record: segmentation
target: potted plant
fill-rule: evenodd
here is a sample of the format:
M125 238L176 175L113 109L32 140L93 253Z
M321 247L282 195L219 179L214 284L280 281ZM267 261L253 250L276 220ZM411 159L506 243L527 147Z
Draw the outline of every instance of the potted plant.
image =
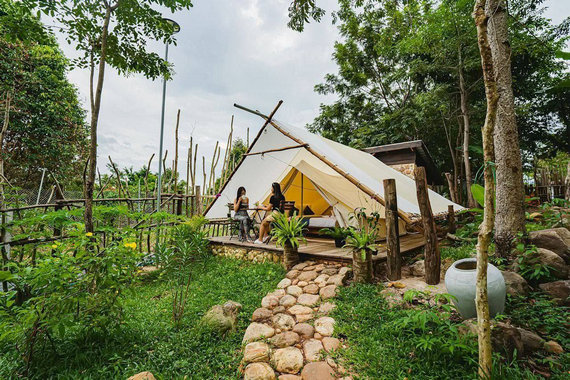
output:
M319 233L323 235L329 236L335 240L335 247L339 248L343 247L346 243L346 239L351 233L350 229L336 226L333 228L325 228L320 230Z
M305 224L302 218L298 217L296 213L290 218L282 213L278 213L274 219L271 234L276 241L276 244L282 247L284 251L283 258L283 266L288 270L299 262L298 248L301 241L306 242L306 240L303 236L303 232Z
M372 260L371 256L372 252L376 247L375 243L377 234L374 228L370 233L366 228L362 228L352 232L346 239L346 243L345 247L348 247L352 249L353 257L353 269L354 281L360 283L370 283L373 277L372 270Z

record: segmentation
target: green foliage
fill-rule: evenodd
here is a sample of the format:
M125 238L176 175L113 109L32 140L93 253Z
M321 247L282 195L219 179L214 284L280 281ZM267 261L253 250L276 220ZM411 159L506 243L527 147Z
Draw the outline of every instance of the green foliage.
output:
M185 376L194 379L222 379L241 378L238 369L241 358L241 341L252 313L258 307L263 295L272 290L285 273L278 264L255 264L229 259L209 257L190 263L192 276L186 310L179 329L173 328L171 321L171 310L173 298L169 282L164 280L146 280L132 286L132 291L123 294L123 317L120 325L114 326L106 333L81 334L70 330L63 339L55 336L54 341L57 352L53 351L49 344L39 346L38 353L42 357L30 368L30 378L39 379L44 378L125 379L141 371L150 371L159 379L181 379ZM203 328L199 323L202 316L215 304L222 304L230 299L243 304L243 310L239 313L236 331L222 337ZM13 370L22 365L22 360L17 352L5 345L0 345L0 378L14 378Z
M345 228L336 226L333 228L324 228L319 231L319 233L323 235L328 236L334 239L344 239L351 235L353 231L351 228Z
M273 227L270 233L276 241L276 244L283 247L289 243L294 249L299 247L300 242L306 242L306 240L303 236L303 232L305 224L302 218L298 217L296 213L291 217L287 217L284 213L278 213L274 219Z
M473 257L476 249L474 244L463 244L456 247L446 246L441 246L440 248L441 260L450 259L455 261L466 258Z
M472 184L471 187L471 192L474 198L480 206L484 208L485 206L484 198L485 188L482 186L478 184Z
M366 254L368 251L375 250L377 246L375 243L377 234L376 235L376 230L369 232L363 229L353 231L351 235L346 238L346 243L345 247L349 248L354 251L360 252L362 256L362 260L366 260Z
M528 281L533 284L536 284L544 282L554 281L555 279L552 273L553 268L541 262L538 256L537 246L531 245L526 245L522 243L517 243L516 248L518 255L517 263L519 267L519 274Z

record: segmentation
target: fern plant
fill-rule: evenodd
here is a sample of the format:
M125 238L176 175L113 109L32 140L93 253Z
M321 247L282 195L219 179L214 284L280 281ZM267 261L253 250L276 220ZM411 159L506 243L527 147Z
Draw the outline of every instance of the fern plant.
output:
M362 260L365 260L367 252L371 251L376 249L377 245L375 243L377 235L376 228L370 232L365 231L367 230L361 229L363 230L353 231L350 236L347 237L345 247L350 248L354 251L360 252L362 256Z
M275 240L277 245L284 247L288 244L294 248L298 248L301 242L307 243L303 235L305 224L302 218L298 217L296 212L291 218L282 213L278 213L275 217L273 223L273 228L270 233Z

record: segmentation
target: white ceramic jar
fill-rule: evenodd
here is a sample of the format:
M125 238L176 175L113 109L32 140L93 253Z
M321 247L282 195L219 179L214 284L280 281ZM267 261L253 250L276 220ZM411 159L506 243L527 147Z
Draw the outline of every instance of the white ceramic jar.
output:
M455 297L453 302L464 319L473 318L477 316L475 304L476 290L476 258L466 258L454 262L450 268L446 271L445 278L445 283L448 293ZM491 317L503 312L505 304L506 290L505 282L500 270L491 264L488 264L487 273L488 300Z

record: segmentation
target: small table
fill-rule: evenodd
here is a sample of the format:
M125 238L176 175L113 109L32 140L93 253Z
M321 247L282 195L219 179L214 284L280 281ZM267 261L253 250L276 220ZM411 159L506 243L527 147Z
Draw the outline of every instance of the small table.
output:
M258 224L261 224L263 220L267 214L267 210L262 209L258 207L254 207L256 208L248 208L249 211L254 211L253 215L251 216L254 221ZM263 211L263 215L262 217L262 213Z

